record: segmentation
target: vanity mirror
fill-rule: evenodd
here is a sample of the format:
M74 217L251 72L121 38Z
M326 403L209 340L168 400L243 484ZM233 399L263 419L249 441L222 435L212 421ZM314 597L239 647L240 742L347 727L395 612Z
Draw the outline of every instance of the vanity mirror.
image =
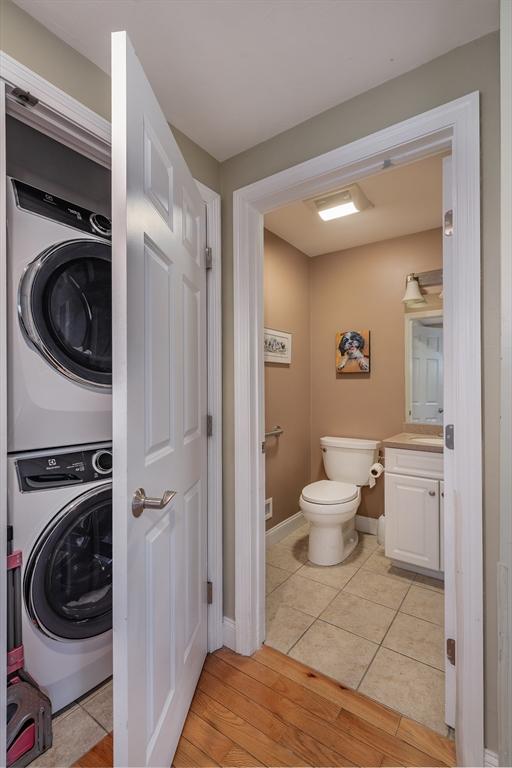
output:
M410 423L443 425L443 313L442 309L405 314L405 363L406 421Z

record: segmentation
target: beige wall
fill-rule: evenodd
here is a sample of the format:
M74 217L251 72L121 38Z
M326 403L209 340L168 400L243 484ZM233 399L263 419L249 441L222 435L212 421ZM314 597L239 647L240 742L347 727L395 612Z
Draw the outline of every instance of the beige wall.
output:
M442 267L442 237L441 228L428 231L319 256L311 261L311 480L324 477L319 441L322 435L335 435L376 439L380 440L402 431L405 418L404 307L402 300L406 274ZM371 374L336 374L334 360L336 330L349 329L370 329ZM376 517L383 513L383 477L373 489L364 488L359 514Z
M310 267L311 259L290 244L269 231L265 229L264 244L264 322L266 327L292 333L292 363L288 365L265 363L265 429L277 424L283 427L285 433L278 439L268 438L265 461L266 471L266 498L273 497L273 517L267 521L267 530L298 511L300 492L309 481L310 471Z
M337 106L223 163L221 170L221 189L223 197L223 294L224 408L224 572L225 615L234 617L234 489L233 350L232 192L236 189L378 130L474 91L479 91L481 98L482 254L483 349L485 581L486 701L486 745L491 749L497 749L497 671L496 564L498 549L499 512L499 349L500 331L499 296L499 34L493 33L454 50L424 65Z
M0 49L37 73L50 82L75 98L106 119L110 119L110 77L93 63L65 43L10 0L0 0ZM220 164L213 157L180 131L173 127L173 133L194 177L217 192L220 188Z

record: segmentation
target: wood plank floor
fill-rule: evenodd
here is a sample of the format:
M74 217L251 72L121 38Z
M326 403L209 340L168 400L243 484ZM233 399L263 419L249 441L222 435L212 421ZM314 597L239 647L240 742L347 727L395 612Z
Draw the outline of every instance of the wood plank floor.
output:
M423 726L381 705L288 657L265 646L250 658L238 655L224 648L207 657L174 760L175 768L211 766L342 766L455 766L456 762L454 743ZM75 768L106 768L112 766L112 737L111 733L75 764Z

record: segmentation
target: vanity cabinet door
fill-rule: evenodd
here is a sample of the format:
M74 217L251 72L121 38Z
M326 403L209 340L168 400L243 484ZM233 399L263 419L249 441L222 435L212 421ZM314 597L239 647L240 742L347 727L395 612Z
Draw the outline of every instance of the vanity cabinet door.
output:
M387 473L385 479L385 506L386 524L385 547L387 557L433 570L440 570L440 534L439 480L391 474Z

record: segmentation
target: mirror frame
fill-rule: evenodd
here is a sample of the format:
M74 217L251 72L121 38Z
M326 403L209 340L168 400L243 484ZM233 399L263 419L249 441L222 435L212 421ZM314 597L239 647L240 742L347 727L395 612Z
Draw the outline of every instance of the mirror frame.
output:
M412 321L417 318L436 317L443 317L444 311L443 307L438 309L424 310L413 312L406 312L404 317L405 325L405 333L404 337L405 347L404 372L405 376L405 423L409 424L443 427L443 421L439 424L433 424L430 422L411 422L411 416L412 406L411 402L412 376Z

